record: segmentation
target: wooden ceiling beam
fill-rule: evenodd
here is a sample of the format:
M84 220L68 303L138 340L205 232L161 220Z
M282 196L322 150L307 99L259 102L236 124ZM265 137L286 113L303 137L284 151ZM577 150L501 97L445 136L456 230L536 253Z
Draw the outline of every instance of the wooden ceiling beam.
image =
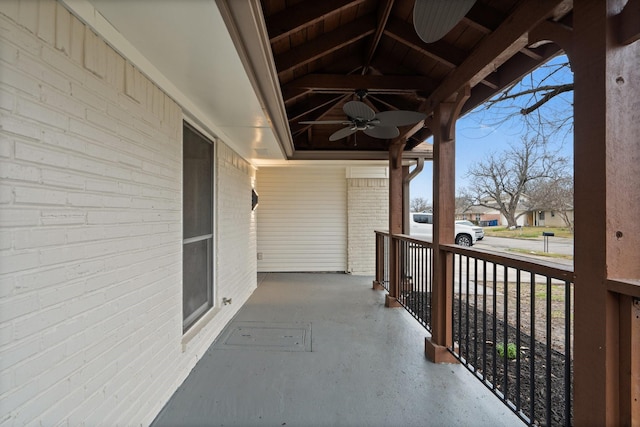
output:
M288 121L293 122L303 119L303 117L328 105L332 106L343 99L345 95L320 94L306 100L297 104L292 108L287 111ZM317 118L313 119L317 121Z
M330 92L341 93L352 92L356 89L367 89L371 93L398 93L431 92L435 87L435 83L432 79L422 76L404 75L400 76L376 75L351 75L309 74L290 82L283 86L283 94L298 89L312 89L318 92Z
M381 38L383 34L395 0L386 0L378 10L377 25L376 30L368 47L363 69L362 67L362 75L367 74L370 65L377 50Z
M275 62L278 73L280 75L296 68L323 57L359 40L372 34L376 28L375 18L371 15L367 15L335 30L321 36L309 42L296 47L275 57Z
M431 95L428 100L428 113L434 110L436 106L458 92L465 84L470 83L472 88L485 77L502 65L524 47L528 42L527 32L541 22L554 14L557 8L567 6L570 0L540 0L533 2L522 2L514 11L495 31L483 38L483 39L473 52L471 52L462 64L451 72Z
M347 9L357 6L366 0L324 0L322 1L312 1L302 2L292 7L286 8L282 11L271 16L266 19L267 30L270 37L270 42L275 43L307 27L322 21L330 16L338 14Z
M421 53L451 68L455 67L463 62L467 52L441 40L428 44L424 43L419 37L412 26L401 20L396 18L391 18L389 21L385 30L385 34L389 37L416 51Z
M461 65L468 53L450 44L440 40L429 44L425 44L411 27L407 26L405 22L398 19L391 19L385 32L387 36L403 44L408 47L429 57L450 68L454 68ZM496 83L493 78L487 76L487 79L480 82L490 87L495 87Z
M503 18L502 14L498 11L492 8L480 4L477 1L472 8L462 20L465 23L471 27L485 34L489 34L499 26ZM526 47L522 49L522 53L536 60L540 60L540 55Z

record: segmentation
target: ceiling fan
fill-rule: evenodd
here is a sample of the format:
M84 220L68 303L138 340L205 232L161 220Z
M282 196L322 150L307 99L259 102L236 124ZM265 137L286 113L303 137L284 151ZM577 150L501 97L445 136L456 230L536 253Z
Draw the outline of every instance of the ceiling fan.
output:
M476 0L416 0L414 6L413 15L414 27L419 37L426 43L432 43L443 37L467 14L474 4Z
M350 101L344 104L343 111L347 116L347 120L305 121L298 122L301 124L341 124L347 126L330 135L329 140L334 141L348 136L360 130L369 136L381 139L389 139L397 137L400 133L398 127L415 124L424 119L426 115L422 113L414 111L396 110L381 112L377 113L361 100L366 96L367 92L363 90L359 90L356 94L360 99L360 101Z

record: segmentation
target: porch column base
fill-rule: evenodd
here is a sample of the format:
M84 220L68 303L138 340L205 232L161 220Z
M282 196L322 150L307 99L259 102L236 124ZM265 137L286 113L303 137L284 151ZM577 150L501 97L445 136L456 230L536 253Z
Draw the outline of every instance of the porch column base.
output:
M379 281L375 280L373 282L373 290L384 290L384 287Z
M387 294L385 297L385 307L390 308L395 308L402 307L402 306L397 299L397 298L391 296Z
M436 344L431 341L431 338L425 338L425 354L428 360L434 363L458 364L459 360L451 353L447 347Z

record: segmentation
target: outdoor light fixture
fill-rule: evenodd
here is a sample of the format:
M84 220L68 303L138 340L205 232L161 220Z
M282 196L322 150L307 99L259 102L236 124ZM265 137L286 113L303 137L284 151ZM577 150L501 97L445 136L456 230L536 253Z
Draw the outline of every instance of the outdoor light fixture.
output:
M252 211L255 210L258 205L258 195L254 189L252 189L252 197L251 195L252 201Z

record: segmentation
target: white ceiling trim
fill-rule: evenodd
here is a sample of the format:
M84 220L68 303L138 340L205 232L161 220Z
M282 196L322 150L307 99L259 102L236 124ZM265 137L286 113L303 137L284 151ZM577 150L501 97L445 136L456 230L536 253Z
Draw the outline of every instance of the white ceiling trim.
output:
M220 21L212 41L223 47L224 55L236 55L220 61L226 67L224 73L211 73L211 85L227 89L231 87L238 88L243 95L243 100L231 99L227 96L212 96L201 100L199 105L175 83L171 76L166 75L125 36L126 30L118 29L88 0L61 0L68 9L100 35L104 40L154 82L181 106L185 115L195 122L211 137L220 139L247 160L252 161L258 157L280 159L284 157L262 108L259 103L254 90L242 66L236 50L223 22L216 5L208 2L200 3L209 7L208 12L217 16L208 16L212 20ZM124 15L133 13L133 6L142 4L138 2L115 2L106 4L110 7L117 5ZM230 117L213 117L221 112L227 113L239 104L248 105L246 114L237 114ZM192 55L217 55L221 53L212 50L211 52L196 52ZM208 88L206 81L196 82L204 89ZM171 22L171 17L165 17L164 23ZM167 55L173 55L168 46ZM194 31L205 31L200 28L194 28ZM233 69L234 64L241 65ZM197 70L202 73L207 70Z

